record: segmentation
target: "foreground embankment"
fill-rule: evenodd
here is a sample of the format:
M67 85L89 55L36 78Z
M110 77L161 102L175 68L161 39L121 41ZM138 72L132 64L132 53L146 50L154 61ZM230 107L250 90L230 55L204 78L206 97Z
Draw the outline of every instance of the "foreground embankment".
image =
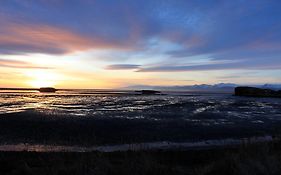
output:
M166 175L170 174L207 175L225 175L223 174L234 175L263 174L276 175L281 173L281 142L268 142L266 143L259 143L243 145L236 147L221 148L202 150L189 150L181 151L177 150L167 151L132 151L103 153L99 152L76 153L70 152L18 152L0 152L0 173L4 175L7 174L38 174L42 175L51 174L83 175L90 174L100 175L109 174L139 175L144 174L157 174Z
M193 150L208 149L228 147L245 145L252 144L271 142L279 142L280 138L269 136L261 136L257 137L234 139L232 138L224 139L208 140L184 142L170 142L166 141L160 142L140 143L109 145L90 146L72 145L73 146L65 145L58 145L36 144L23 143L19 144L0 144L0 151L15 151L19 152L23 151L32 152L91 152L95 151L100 152L115 152L138 151L168 150L166 151L174 150Z

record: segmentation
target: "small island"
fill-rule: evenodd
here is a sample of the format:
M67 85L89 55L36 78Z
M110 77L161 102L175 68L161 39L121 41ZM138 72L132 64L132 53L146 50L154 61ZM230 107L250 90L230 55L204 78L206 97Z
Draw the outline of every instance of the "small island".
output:
M140 95L159 95L162 93L160 91L150 90L142 90L138 91L135 91L142 94Z
M55 93L57 90L55 88L51 87L41 87L40 89L39 87L39 92L48 93Z
M265 89L253 87L236 87L235 90L235 94L236 96L240 96L257 97L276 97L281 98L281 90L276 91L278 90Z

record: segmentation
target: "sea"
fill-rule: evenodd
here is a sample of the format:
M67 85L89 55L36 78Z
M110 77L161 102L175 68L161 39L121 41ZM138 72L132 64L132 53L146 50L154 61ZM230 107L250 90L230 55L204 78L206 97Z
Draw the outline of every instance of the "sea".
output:
M280 137L281 131L281 98L236 97L232 93L177 91L163 92L159 95L143 95L138 92L131 90L68 90L60 90L55 93L43 93L33 90L0 90L0 151L76 151L80 152L91 151L119 151L147 149L164 149L209 147L236 144L241 144L245 142L270 141Z

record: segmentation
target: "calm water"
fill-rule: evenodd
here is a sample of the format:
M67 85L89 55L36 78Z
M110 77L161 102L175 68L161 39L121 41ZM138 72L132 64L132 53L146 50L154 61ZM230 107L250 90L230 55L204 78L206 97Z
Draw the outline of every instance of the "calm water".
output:
M166 95L155 95L149 96L137 95L133 92L119 91L120 92L80 90L81 91L62 91L52 94L45 94L32 91L0 91L0 124L2 129L0 132L0 138L2 143L29 143L72 144L93 145L100 144L125 143L171 141L182 142L194 139L211 139L235 137L242 137L278 134L281 127L281 99L267 98L256 98L236 97L231 94L169 93Z

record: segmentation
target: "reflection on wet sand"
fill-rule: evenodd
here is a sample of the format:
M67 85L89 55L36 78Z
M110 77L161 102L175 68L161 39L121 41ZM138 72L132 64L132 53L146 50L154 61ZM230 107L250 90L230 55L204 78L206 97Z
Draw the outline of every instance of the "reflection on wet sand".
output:
M134 149L141 145L147 147L167 147L166 142L170 146L176 147L178 143L187 143L180 146L185 146L206 140L217 140L249 138L255 136L262 137L268 135L281 135L280 127L281 123L281 99L237 97L230 94L194 94L176 95L172 94L162 95L137 95L129 93L115 94L108 92L105 94L91 93L88 89L86 92L80 91L76 91L58 92L54 94L44 94L36 92L18 92L12 93L0 92L0 141L1 149L28 150L74 150L81 151L89 149L94 151L97 147L100 149L104 149L103 145L118 145L120 146L106 147L108 149L128 149L126 144L133 144ZM49 145L67 145L65 146L47 146Z

